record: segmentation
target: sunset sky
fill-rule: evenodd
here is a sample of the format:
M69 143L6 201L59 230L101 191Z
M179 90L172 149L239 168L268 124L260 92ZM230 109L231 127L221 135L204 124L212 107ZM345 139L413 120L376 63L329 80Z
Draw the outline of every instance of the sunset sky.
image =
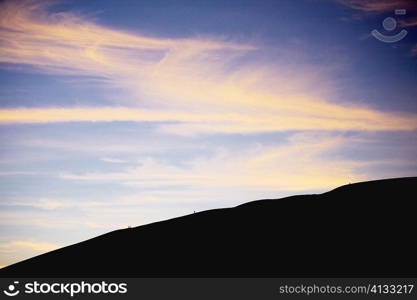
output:
M251 200L325 191L350 182L417 175L417 4L411 0L348 0L214 1L102 0L26 1L0 1L0 267L113 230L152 222L207 209L232 206ZM394 43L383 43L370 34L375 28L388 37L407 29L406 38ZM382 21L391 16L399 23L393 31L384 30ZM395 15L395 9L406 9L406 15Z

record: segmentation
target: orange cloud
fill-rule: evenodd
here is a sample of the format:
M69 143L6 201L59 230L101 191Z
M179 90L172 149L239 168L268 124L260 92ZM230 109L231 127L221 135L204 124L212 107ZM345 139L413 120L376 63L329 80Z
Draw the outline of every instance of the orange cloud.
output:
M397 9L406 9L407 13L403 18L399 20L399 24L403 27L410 27L417 26L417 19L415 14L417 13L417 6L415 0L336 0L340 3L353 9L358 10L365 12L372 13L376 13L393 12Z
M11 240L0 243L0 260L2 264L1 268L5 266L16 262L22 260L50 251L54 250L60 247L59 245L51 243L45 242L41 242L30 240Z
M60 174L63 179L74 180L118 182L133 186L188 186L204 189L217 189L221 188L250 190L255 191L288 191L331 188L348 182L364 180L366 176L356 173L354 169L363 164L350 161L330 161L322 157L326 153L342 147L347 141L343 138L326 135L308 134L296 134L290 139L289 143L281 146L252 148L238 153L219 150L216 156L209 159L202 159L198 158L189 162L186 167L180 167L163 163L151 158L143 159L138 167L129 168L122 172L108 173Z
M121 121L144 122L176 122L172 124L163 124L158 127L162 130L179 134L210 133L246 133L291 130L387 130L412 130L417 128L417 116L412 114L401 114L395 115L377 112L368 109L350 108L316 102L304 108L302 98L299 102L301 107L289 103L275 106L265 104L265 109L254 113L246 112L217 112L213 113L199 112L182 112L150 110L143 110L128 108L74 108L60 109L56 108L34 109L25 108L17 109L0 109L0 124L25 123L83 122L110 122Z
M354 9L369 12L378 12L393 11L396 9L402 9L413 8L415 5L415 1L411 0L336 0L345 5Z
M50 243L40 242L27 241L17 240L18 241L13 241L6 243L0 243L0 251L4 251L9 249L13 249L17 247L26 248L36 251L39 251L44 252L53 250L59 248L59 246L55 244Z
M416 116L409 114L393 114L383 113L367 107L342 106L314 95L311 86L321 89L318 94L326 94L326 78L318 79L320 72L317 68L299 67L295 70L283 60L273 64L266 64L253 61L238 65L234 71L227 71L227 66L234 63L236 58L256 48L252 46L210 39L166 39L143 36L139 34L112 29L95 24L78 15L67 13L47 13L48 3L31 1L7 1L1 4L0 15L0 62L25 64L50 73L65 74L92 75L107 79L107 85L121 87L130 92L132 99L144 99L132 108L115 107L89 108L1 109L0 114L0 123L28 123L110 121L160 122L173 121L180 124L165 124L159 127L164 131L185 134L227 132L254 132L298 129L303 130L317 129L326 130L408 130L416 128ZM147 109L139 109L140 103L146 103Z
M45 71L61 74L79 74L99 76L112 79L135 75L140 76L149 72L151 67L167 56L185 57L206 51L225 50L245 50L249 48L230 43L198 39L181 39L177 40L147 37L142 35L115 30L94 24L82 17L71 13L48 13L47 8L52 4L47 1L18 1L6 1L0 5L0 40L2 44L0 51L0 62L10 63L27 64Z

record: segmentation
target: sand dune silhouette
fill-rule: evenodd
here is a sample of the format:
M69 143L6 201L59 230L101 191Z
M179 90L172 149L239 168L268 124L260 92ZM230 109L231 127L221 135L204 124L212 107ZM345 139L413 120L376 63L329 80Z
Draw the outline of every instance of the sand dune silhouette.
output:
M364 276L371 277L394 276L411 276L417 274L416 263L416 198L417 177L411 177L364 182L346 185L322 194L303 195L271 200L258 200L231 208L209 210L133 228L114 231L80 243L53 251L18 263L0 270L0 276L141 276L285 276Z

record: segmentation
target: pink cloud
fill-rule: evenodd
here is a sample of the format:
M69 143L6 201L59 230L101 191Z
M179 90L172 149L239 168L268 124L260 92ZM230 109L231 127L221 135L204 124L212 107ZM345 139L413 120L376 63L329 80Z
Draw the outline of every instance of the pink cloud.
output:
M381 12L392 11L396 9L415 9L416 4L415 1L407 0L336 0L340 3L353 9L369 12L374 12L378 13Z

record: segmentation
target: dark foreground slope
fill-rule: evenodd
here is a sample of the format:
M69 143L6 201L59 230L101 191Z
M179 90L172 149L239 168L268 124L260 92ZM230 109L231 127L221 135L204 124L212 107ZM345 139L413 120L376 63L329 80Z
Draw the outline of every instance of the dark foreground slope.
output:
M409 276L417 274L416 261L417 248L416 241L416 196L417 178L401 178L346 185L324 194L295 196L276 200L259 200L232 208L212 210L134 228L114 231L90 240L41 255L0 270L0 276L180 276L396 276Z

